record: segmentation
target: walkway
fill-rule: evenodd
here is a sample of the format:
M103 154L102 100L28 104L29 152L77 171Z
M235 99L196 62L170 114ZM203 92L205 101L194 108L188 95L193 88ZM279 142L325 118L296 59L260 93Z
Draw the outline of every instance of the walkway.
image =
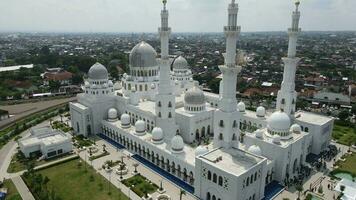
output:
M17 177L13 177L12 180L16 187L23 200L35 200L35 199L24 182L20 176L15 176Z
M101 169L102 165L108 160L114 160L112 161L120 160L122 156L126 165L129 169L129 174L123 175L123 179L129 178L133 176L132 172L134 169L133 164L136 163L140 163L140 162L133 158L131 153L125 149L119 149L114 145L105 140L100 140L96 142L97 147L101 147L103 143L106 144L106 150L111 154L97 159L89 162L87 151L83 151L79 153L81 158L87 161L88 164L93 166L97 171L118 188L119 188L128 196L130 195L132 200L137 198L133 198L134 194L125 186L120 182L120 175L116 174L115 170L118 166L114 167L113 171L111 173L107 173L106 171ZM140 164L137 168L138 172L147 178L152 182L159 186L161 182L168 195L174 200L178 200L181 188L168 178L165 177L153 170L149 167L143 164ZM183 195L182 200L196 200L197 198L193 195L187 191L186 195ZM156 199L158 192L154 192L152 195L153 199Z

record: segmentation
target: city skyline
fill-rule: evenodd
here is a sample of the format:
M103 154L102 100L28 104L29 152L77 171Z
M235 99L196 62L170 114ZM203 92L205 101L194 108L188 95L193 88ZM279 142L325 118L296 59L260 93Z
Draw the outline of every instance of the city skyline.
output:
M2 15L0 22L1 32L118 32L156 32L159 25L159 17L156 13L161 9L161 0L152 1L138 0L134 1L124 0L106 0L100 1L94 0L82 1L84 0L67 1L49 0L51 1L39 0L32 2L26 0L0 1L0 11ZM221 2L212 0L170 0L169 4L170 14L170 23L175 25L173 27L173 32L221 32L223 26L226 22L226 4L228 1ZM356 5L356 1L348 0L333 1L331 0L312 0L301 2L302 14L301 23L304 31L337 31L356 30L356 22L348 19L356 18L356 14L352 10ZM285 31L290 25L290 10L294 7L293 0L288 1L282 0L263 1L259 0L239 0L239 12L238 23L242 28L242 32L273 31Z

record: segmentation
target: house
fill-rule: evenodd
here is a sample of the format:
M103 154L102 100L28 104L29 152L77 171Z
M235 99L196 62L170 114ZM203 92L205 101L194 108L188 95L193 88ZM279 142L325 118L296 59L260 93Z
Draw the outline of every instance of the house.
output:
M71 82L73 75L72 73L62 69L63 68L47 68L45 73L43 74L44 84L45 85L49 85L49 82L52 81L59 81L61 85L70 85L72 81Z

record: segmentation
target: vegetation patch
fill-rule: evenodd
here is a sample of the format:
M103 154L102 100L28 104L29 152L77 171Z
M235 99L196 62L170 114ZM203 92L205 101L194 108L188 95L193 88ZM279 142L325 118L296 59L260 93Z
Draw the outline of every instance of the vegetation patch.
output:
M8 179L3 182L3 187L7 189L7 193L6 200L22 200L22 199L15 186L13 182L11 181L13 180Z
M80 148L81 147L87 147L93 145L94 143L93 141L89 139L82 135L77 135L72 138L75 140L75 146Z
M85 200L89 199L94 200L118 200L116 199L125 200L129 199L118 189L110 183L103 177L95 171L92 167L87 165L80 159L75 159L70 161L59 164L54 167L50 167L42 170L36 171L37 177L47 177L49 180L46 186L42 185L42 190L46 187L54 191L57 200ZM36 196L34 197L38 200L48 199ZM29 185L31 179L26 178L26 184ZM41 185L40 183L37 183L37 185ZM40 178L37 178L38 182Z
M341 158L346 160L344 161L340 161L342 160L337 161L336 164L338 167L338 169L333 170L330 174L332 177L336 178L334 175L338 173L349 173L352 177L356 177L356 155L354 152L353 154L344 156Z
M351 126L344 126L339 124L341 123L335 123L332 135L333 139L335 139L338 143L350 146L351 145L356 144L356 131L355 127Z
M0 148L4 145L9 141L17 136L24 131L31 127L36 125L57 115L65 112L69 110L69 109L68 105L61 105L61 106L47 110L47 111L40 112L36 114L26 117L23 119L18 121L12 125L0 131Z
M157 191L158 187L157 185L151 182L146 178L139 174L136 175L130 178L123 180L122 183L126 186L132 189L138 196L143 197L147 195L148 194L155 193L153 192Z
M38 160L39 158L39 156L29 157L31 158L26 158L22 152L20 151L18 151L12 158L11 162L7 170L8 173L14 173L28 169L30 167L34 167L38 166L57 160L64 158L64 157L72 155L73 154L68 154L70 153L59 155L59 156L44 160Z
M52 128L61 130L66 133L72 130L72 128L68 126L68 125L60 121L56 121L52 122Z
M106 151L100 154L89 157L90 162L91 161L102 157L106 156L110 154L110 153Z

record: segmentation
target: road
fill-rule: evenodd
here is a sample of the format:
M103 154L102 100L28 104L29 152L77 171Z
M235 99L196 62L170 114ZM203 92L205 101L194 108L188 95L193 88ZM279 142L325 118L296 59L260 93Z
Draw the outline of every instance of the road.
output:
M41 101L33 103L29 103L12 105L0 106L0 109L9 111L9 115L13 117L11 117L5 120L0 121L0 129L22 118L41 111L54 107L58 105L76 100L76 97L73 97L69 98L60 99L45 101Z
M35 199L24 182L20 176L15 176L17 177L12 178L12 180L21 196L23 200L35 200Z

